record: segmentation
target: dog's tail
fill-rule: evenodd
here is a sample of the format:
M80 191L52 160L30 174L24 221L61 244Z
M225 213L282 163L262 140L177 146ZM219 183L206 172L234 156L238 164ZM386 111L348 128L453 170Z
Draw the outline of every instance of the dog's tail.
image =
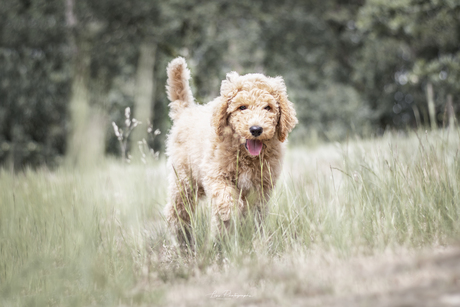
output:
M177 57L177 58L170 62L167 68L167 74L168 76L166 89L168 98L171 102L169 105L170 107L170 117L174 120L178 118L183 109L184 109L191 105L194 105L194 100L191 89L189 83L190 76L190 72L187 66L185 59L181 57Z

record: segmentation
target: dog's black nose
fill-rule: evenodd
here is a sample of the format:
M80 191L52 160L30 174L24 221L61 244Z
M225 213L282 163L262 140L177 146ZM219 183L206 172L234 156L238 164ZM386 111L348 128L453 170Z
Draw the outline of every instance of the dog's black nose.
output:
M255 137L257 137L261 135L263 130L263 128L259 126L253 126L249 128L251 134Z

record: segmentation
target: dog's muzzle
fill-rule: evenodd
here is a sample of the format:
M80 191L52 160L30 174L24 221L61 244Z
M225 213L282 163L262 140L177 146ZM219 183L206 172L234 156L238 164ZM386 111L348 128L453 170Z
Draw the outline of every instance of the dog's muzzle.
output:
M255 137L257 137L261 135L263 131L263 128L259 126L251 126L249 129L250 133Z

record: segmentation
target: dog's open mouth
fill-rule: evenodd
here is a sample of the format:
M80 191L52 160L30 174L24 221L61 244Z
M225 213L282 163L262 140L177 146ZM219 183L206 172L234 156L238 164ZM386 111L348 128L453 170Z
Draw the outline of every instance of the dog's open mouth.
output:
M258 156L260 153L262 149L263 145L262 141L258 140L255 140L247 139L245 145L246 149L249 151L250 155L254 156Z

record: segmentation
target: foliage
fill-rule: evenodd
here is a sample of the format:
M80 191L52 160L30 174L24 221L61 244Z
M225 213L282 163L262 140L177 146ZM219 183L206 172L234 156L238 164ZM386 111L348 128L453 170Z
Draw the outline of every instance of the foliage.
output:
M4 164L9 156L12 166L20 167L26 164L36 165L45 163L49 165L55 164L55 158L65 153L66 125L67 110L66 105L70 90L67 66L68 56L66 49L64 19L59 13L62 9L62 1L44 1L22 2L6 0L0 3L0 148L0 164Z
M458 83L459 66L460 4L455 1L442 1L432 0L422 1L402 0L386 1L373 0L367 2L360 10L357 23L358 27L364 34L365 39L360 57L359 65L366 65L355 70L354 78L364 87L370 86L364 90L366 99L374 103L373 109L381 110L381 123L393 125L397 127L415 124L413 108L421 109L427 123L427 109L424 96L425 88L428 82L434 84L436 92L436 100L438 116L438 122L442 122L442 115L445 111L446 98L449 93L457 98L460 93L460 87Z
M428 83L433 84L438 124L443 123L447 96L452 94L455 111L460 91L458 80L460 72L460 5L455 1L420 0L366 1L359 0L287 1L192 1L105 0L99 1L21 1L5 0L0 3L0 163L19 169L26 165L56 165L68 147L72 116L69 104L73 81L79 76L72 63L78 67L78 51L87 50L90 70L83 79L89 90L89 102L104 111L107 136L105 145L107 153L119 154L116 136L111 133L111 121L121 125L124 120L122 111L127 107L134 107L136 71L142 42L156 45L151 124L165 133L171 124L167 116L168 104L164 89L166 64L176 55L186 56L193 75L192 85L197 101L203 103L219 94L220 83L228 72L234 70L240 73L262 72L272 76L284 76L291 100L296 104L300 120L294 140L304 140L310 135L318 135L321 139L340 140L352 132L360 134L381 133L390 126L399 129L429 123L425 91ZM164 145L164 133L150 143L159 151ZM74 3L72 20L69 16L69 3Z

